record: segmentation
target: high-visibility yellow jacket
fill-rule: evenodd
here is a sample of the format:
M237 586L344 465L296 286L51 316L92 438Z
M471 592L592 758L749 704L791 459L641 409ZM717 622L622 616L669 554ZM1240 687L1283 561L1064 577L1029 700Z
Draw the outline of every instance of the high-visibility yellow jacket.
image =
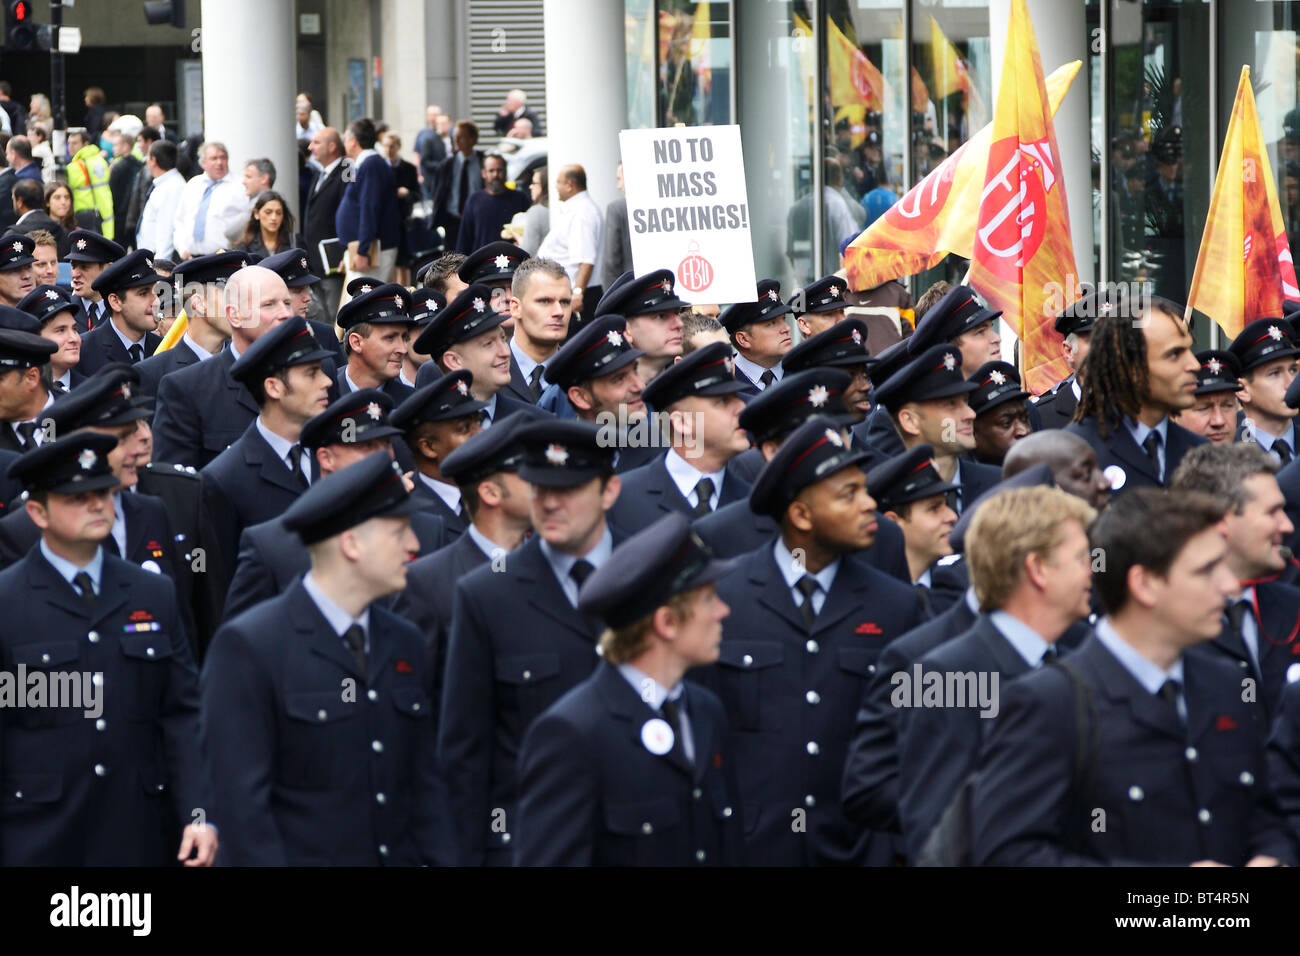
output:
M95 209L100 214L102 234L109 239L114 239L114 212L109 180L109 167L96 145L87 144L73 156L67 167L68 184L72 191L74 212L89 209Z

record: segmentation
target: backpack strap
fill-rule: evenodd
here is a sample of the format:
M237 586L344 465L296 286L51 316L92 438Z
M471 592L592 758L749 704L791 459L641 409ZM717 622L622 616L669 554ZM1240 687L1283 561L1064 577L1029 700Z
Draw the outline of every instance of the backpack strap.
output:
M1073 664L1065 660L1059 660L1055 664L1065 672L1072 686L1072 696L1074 707L1074 758L1072 767L1071 790L1074 806L1074 818L1086 826L1089 819L1089 806L1096 790L1100 756L1100 723L1094 693L1091 685Z

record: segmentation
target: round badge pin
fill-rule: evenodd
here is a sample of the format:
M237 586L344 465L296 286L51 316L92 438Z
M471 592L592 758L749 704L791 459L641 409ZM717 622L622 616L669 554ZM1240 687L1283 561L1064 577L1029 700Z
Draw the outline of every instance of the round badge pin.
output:
M674 743L674 733L670 725L665 720L654 718L645 723L641 729L641 737L643 744L649 752L655 755L665 755L671 751Z
M157 574L161 574L162 570L159 564L152 560L146 560L140 564L142 569Z
M1104 469L1103 474L1110 484L1112 490L1117 491L1123 488L1127 480L1127 475L1123 468L1117 465L1111 465Z
M1294 663L1288 666L1285 675L1286 682L1289 683L1300 681L1300 663Z

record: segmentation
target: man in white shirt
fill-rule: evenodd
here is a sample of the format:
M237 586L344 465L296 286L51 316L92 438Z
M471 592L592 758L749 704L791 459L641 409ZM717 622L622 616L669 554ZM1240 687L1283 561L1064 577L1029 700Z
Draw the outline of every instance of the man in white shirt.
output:
M145 162L153 180L146 200L137 234L137 248L152 249L157 258L172 259L175 253L174 230L178 205L186 184L184 178L176 168L178 150L174 143L164 140L157 140L151 146Z
M211 141L203 144L200 152L203 174L188 181L182 191L176 215L173 244L177 258L184 259L216 253L230 244L232 235L237 235L247 222L248 201L241 183L230 175L227 148L221 142Z
M590 287L592 277L599 274L603 217L599 207L588 191L585 170L577 164L561 168L557 178L557 193L560 200L556 208L552 228L538 250L537 257L553 259L563 265L572 285L573 294L571 312L589 318L584 307L584 292L595 291L590 301L593 305L599 300L599 287Z

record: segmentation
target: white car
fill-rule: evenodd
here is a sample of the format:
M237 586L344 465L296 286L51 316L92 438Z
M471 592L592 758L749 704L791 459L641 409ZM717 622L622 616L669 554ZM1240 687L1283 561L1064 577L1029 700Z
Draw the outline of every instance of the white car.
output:
M547 153L547 137L535 137L527 139L518 139L510 137L502 137L496 147L496 151L500 152L507 162L507 180L516 184L516 188L526 190L526 184L519 184L519 178L529 166L545 165Z

